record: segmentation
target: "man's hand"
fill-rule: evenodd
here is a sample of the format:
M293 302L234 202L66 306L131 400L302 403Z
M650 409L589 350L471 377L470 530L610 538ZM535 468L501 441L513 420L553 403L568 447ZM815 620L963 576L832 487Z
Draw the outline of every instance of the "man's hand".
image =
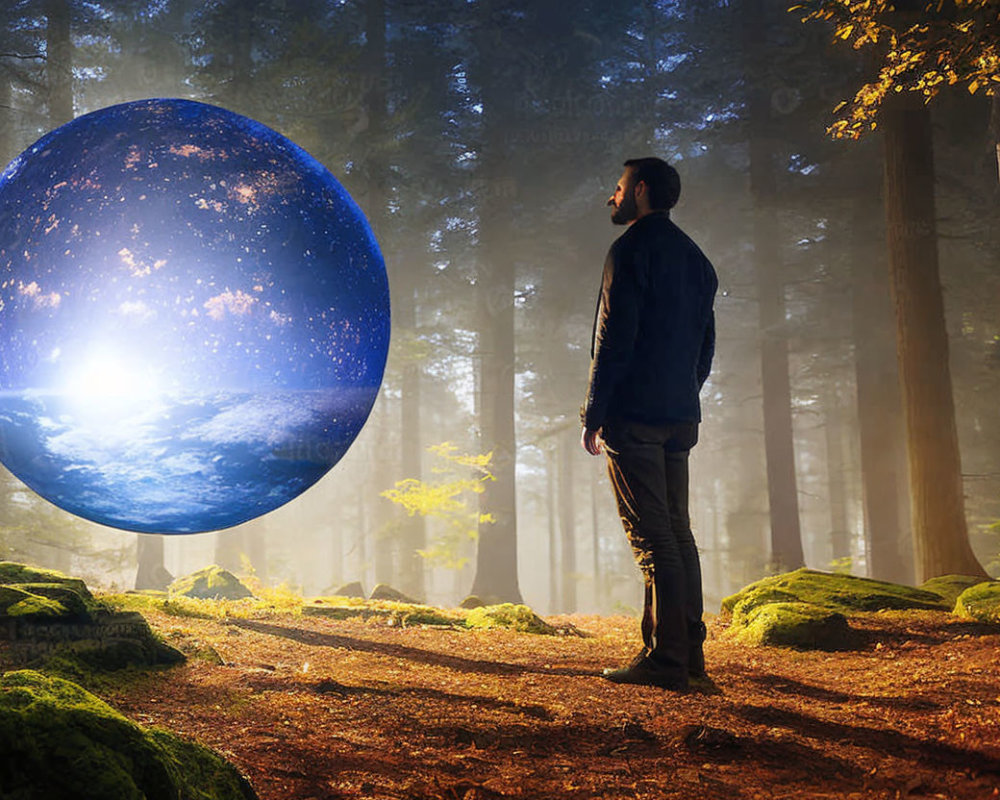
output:
M588 454L595 456L600 455L603 450L603 444L598 430L589 430L584 427L581 437L581 444Z

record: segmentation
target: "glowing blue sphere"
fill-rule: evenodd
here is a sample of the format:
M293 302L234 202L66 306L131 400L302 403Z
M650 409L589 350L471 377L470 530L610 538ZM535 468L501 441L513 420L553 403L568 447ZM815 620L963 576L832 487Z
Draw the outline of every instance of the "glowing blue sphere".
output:
M317 481L340 459L367 419L382 380L390 331L388 283L380 250L362 213L330 172L294 143L250 118L192 101L156 99L118 105L80 117L45 136L10 164L0 177L0 461L35 492L72 513L106 525L140 532L185 533L220 529L257 517L293 499Z

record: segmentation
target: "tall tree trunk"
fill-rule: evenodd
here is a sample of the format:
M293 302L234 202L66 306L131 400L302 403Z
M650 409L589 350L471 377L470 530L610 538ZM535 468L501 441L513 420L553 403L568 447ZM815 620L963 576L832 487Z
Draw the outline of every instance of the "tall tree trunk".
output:
M825 399L824 426L827 459L828 495L831 528L830 533L831 561L835 562L851 557L850 536L848 526L844 447L844 411L840 401L838 387L834 384Z
M233 43L231 54L232 60L232 75L226 99L229 106L239 113L255 117L253 73L254 17L259 0L243 0L232 5ZM254 520L231 530L217 534L215 545L215 564L235 573L244 573L248 561L259 579L267 580L267 555L265 527L263 520Z
M245 554L245 540L240 529L236 528L215 533L214 552L214 564L235 573L242 571L242 560L241 556Z
M577 609L576 529L572 457L576 450L578 440L574 427L558 435L559 460L558 481L558 516L559 520L561 560L560 568L562 587L560 602L560 611L564 613L574 613Z
M392 507L390 501L378 495L371 517L372 523L372 541L375 583L392 583L395 575L395 538L393 534ZM376 434L374 451L370 460L370 484L380 492L391 487L386 484L385 476L387 469L386 456L393 451L389 444L389 420L391 416L392 404L383 390L379 407L379 414L376 420Z
M164 536L157 534L137 534L137 558L138 566L134 588L138 590L155 590L164 591L173 579L164 566Z
M480 35L476 38L479 63L476 77L481 89L483 138L480 156L482 187L478 199L478 289L480 369L480 431L482 447L493 453L491 472L496 480L488 481L480 498L480 509L491 515L495 522L480 524L473 594L487 601L521 602L517 566L515 384L514 301L515 278L511 247L513 228L510 198L499 188L507 183L510 173L509 156L502 128L513 116L512 102L517 90L509 82L515 62L503 47L502 30L494 24L494 10L499 0L483 0L477 10Z
M405 478L421 479L422 474L421 419L420 411L421 399L421 365L410 360L403 365L401 384L400 440L401 444L402 473ZM413 598L423 598L425 594L425 563L418 551L426 548L426 522L422 514L404 516L402 523L400 541L401 563L401 590ZM416 300L415 291L408 287L409 281L403 279L396 282L403 291L396 293L395 316L397 331L412 332L416 327L415 310Z
M777 211L774 155L776 142L767 86L759 81L748 87L750 174L750 189L753 200L753 228L754 260L758 293L765 448L771 530L770 567L778 571L790 570L804 565L800 526L793 432L784 291ZM748 75L766 76L766 27L762 0L746 0L744 7L745 56Z
M885 199L892 293L896 309L898 354L908 446L913 530L918 580L952 573L985 576L985 572L973 553L968 538L949 360L948 342L938 264L932 136L929 111L920 97L906 92L887 97L882 110L885 153Z
M50 127L56 128L74 118L73 97L72 52L69 0L46 0L47 29L46 34L46 67L48 91L48 108Z
M852 224L851 259L852 271L852 333L854 353L863 504L867 545L868 576L878 579L907 584L913 583L913 543L900 514L901 495L905 487L900 468L903 445L902 405L896 356L888 271L882 263L873 263L869 237L871 208L863 202L855 202ZM863 181L859 189L860 196L875 195L878 191Z
M15 125L12 104L12 90L10 78L6 71L0 68L0 164L7 164L15 155Z
M600 562L600 531L597 482L592 479L589 493L591 498L590 509L593 575L593 600L597 607L601 609L603 602L604 587ZM574 434L572 452L576 452L575 448L577 440ZM595 472L592 466L591 473Z
M558 534L557 529L558 517L556 495L556 477L558 470L558 445L554 448L547 450L546 469L548 524L549 594L549 613L554 613L559 607Z
M47 19L46 36L46 71L49 126L53 130L74 118L73 97L72 51L70 9L67 0L46 0L45 9ZM51 549L51 568L68 573L71 568L71 549L61 546L64 537L52 537L60 540L60 544L54 544Z
M992 98L990 127L992 143L996 161L998 186L1000 188L1000 93L995 93Z

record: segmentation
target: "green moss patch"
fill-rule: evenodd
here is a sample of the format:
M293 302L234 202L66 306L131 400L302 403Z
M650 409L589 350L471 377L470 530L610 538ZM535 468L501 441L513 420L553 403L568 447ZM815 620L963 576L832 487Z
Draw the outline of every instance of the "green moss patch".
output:
M65 584L53 583L22 583L15 587L32 594L49 599L58 603L66 610L66 614L74 621L85 621L91 619L91 612L95 607L95 603L89 594L83 596L76 588Z
M229 571L214 565L202 569L176 580L168 588L168 594L200 599L235 600L253 597L252 592L237 578Z
M124 800L177 800L254 800L256 796L249 784L231 764L207 749L166 732L142 728L75 683L28 670L6 673L0 680L0 783L5 797L39 798L71 797L83 800L114 797Z
M739 592L722 600L722 612L733 613L737 605L747 600L751 594L767 591L778 591L798 602L808 603L845 614L893 609L924 609L949 610L951 605L938 594L913 587L865 578L801 568L792 572L766 578L751 584Z
M319 616L335 619L359 618L364 619L378 618L385 619L388 624L409 625L427 625L449 627L463 626L464 621L461 615L428 605L407 603L387 600L365 600L361 598L339 596L315 598L303 605L301 611L303 616Z
M41 569L18 563L5 561L0 563L0 585L23 584L57 584L65 586L73 590L86 601L92 600L91 593L83 580L67 576L58 571Z
M921 585L920 589L938 594L946 601L949 606L953 607L959 597L966 589L984 582L983 577L952 574L930 579Z
M526 605L506 603L505 604L482 606L470 610L466 616L466 625L471 628L507 628L522 632L549 635L557 634L557 629L544 621L539 617Z
M731 626L732 637L739 643L754 646L766 645L828 650L843 649L851 646L854 638L844 615L809 603L793 602L773 602L754 607L742 620L742 624Z
M958 596L953 613L963 618L987 623L1000 624L1000 581L986 581L968 588Z
M69 611L59 602L27 591L19 587L13 586L0 586L0 619L7 618L28 621L41 621L56 620L69 617Z

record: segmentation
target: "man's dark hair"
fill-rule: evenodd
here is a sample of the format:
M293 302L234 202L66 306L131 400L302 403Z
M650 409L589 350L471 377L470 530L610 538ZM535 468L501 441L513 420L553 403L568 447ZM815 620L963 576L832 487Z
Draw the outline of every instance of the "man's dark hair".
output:
M675 168L656 156L636 159L630 159L623 163L626 168L631 168L634 181L633 185L642 180L648 188L650 206L651 210L669 210L675 206L680 194L680 180L679 175Z

